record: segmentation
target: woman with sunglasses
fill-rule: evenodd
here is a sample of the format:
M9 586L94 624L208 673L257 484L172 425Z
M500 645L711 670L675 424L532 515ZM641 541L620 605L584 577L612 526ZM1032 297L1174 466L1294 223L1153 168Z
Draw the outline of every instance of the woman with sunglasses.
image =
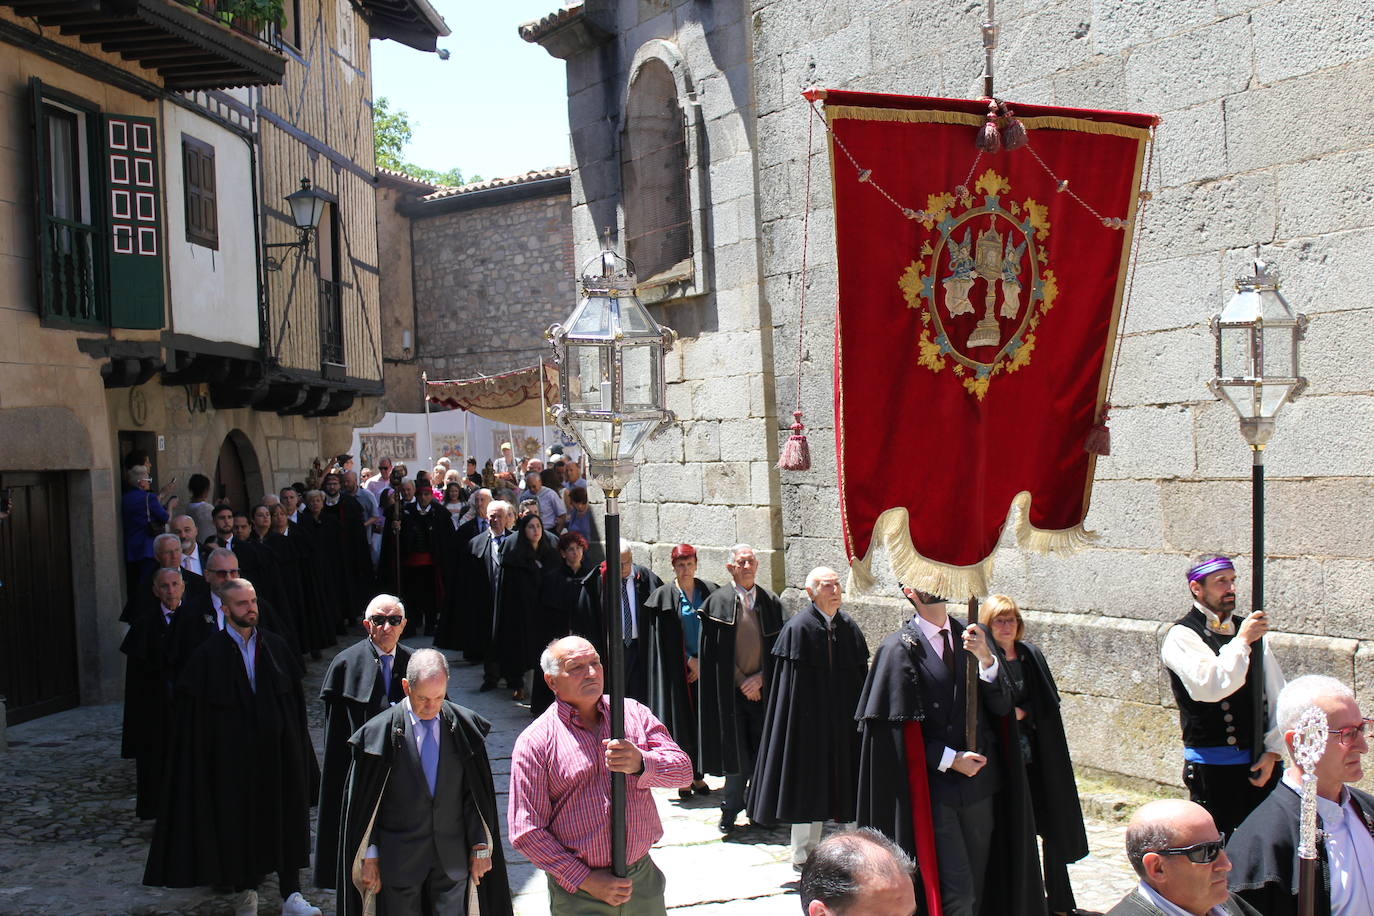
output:
M1024 639L1025 625L1016 602L1006 595L991 595L980 609L979 622L991 632L994 649L1013 689L1014 714L1004 718L1002 725L1011 740L1006 742L1008 752L1022 755L1031 797L1036 829L1043 842L1042 868L1049 909L1054 914L1074 914L1076 905L1066 865L1087 856L1088 848L1081 808L1059 707L1060 702L1056 684L1041 650Z

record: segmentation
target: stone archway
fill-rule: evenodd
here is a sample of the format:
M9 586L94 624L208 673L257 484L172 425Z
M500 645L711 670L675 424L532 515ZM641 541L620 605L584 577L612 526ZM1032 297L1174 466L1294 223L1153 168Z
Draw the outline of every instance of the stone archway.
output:
M240 429L233 429L225 437L220 447L216 463L214 479L215 487L214 495L216 500L224 497L237 512L247 512L253 503L265 493L264 482L256 451L248 437Z

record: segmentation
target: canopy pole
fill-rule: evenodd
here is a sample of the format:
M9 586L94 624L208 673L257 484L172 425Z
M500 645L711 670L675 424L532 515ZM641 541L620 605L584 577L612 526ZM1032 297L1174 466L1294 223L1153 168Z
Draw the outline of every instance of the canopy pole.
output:
M471 414L470 410L464 408L463 415L464 415L463 446L465 454L465 458L476 458L471 446L470 431L470 418ZM466 476L465 472L464 477L465 481L464 486L467 487Z
M544 364L541 356L539 363L538 383L541 405L540 417L541 421L541 461L545 456L548 448L547 433L547 410L545 384Z
M434 466L433 445L430 418L431 413L428 392L428 386L427 371L422 371L422 393L425 409L425 420L426 440L425 447L428 452L427 465L426 471Z
M994 98L993 58L997 44L998 30L995 17L995 0L987 0L987 17L982 27L982 34L985 62L983 77L983 97L990 99Z

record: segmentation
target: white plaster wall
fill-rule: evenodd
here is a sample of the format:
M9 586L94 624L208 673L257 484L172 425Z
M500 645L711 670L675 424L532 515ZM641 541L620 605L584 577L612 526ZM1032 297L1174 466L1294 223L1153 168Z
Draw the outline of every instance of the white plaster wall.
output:
M163 105L166 206L166 244L169 255L171 328L175 333L254 347L259 345L258 307L251 162L248 144L236 134L177 105ZM181 147L183 133L214 146L220 245L217 251L186 240L183 167Z

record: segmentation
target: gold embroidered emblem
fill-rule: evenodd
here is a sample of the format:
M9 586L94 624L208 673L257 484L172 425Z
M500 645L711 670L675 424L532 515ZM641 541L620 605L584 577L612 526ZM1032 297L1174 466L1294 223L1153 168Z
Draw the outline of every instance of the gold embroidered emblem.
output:
M1036 343L1036 329L1058 295L1057 280L1044 246L1050 235L1048 207L1028 198L1022 201L1010 200L1011 182L989 168L975 183L973 191L957 198L949 193L930 194L920 223L927 231L917 258L906 267L898 283L909 308L921 310L922 327L917 344L917 363L937 373L948 367L981 402L998 372L1012 373L1029 363Z

